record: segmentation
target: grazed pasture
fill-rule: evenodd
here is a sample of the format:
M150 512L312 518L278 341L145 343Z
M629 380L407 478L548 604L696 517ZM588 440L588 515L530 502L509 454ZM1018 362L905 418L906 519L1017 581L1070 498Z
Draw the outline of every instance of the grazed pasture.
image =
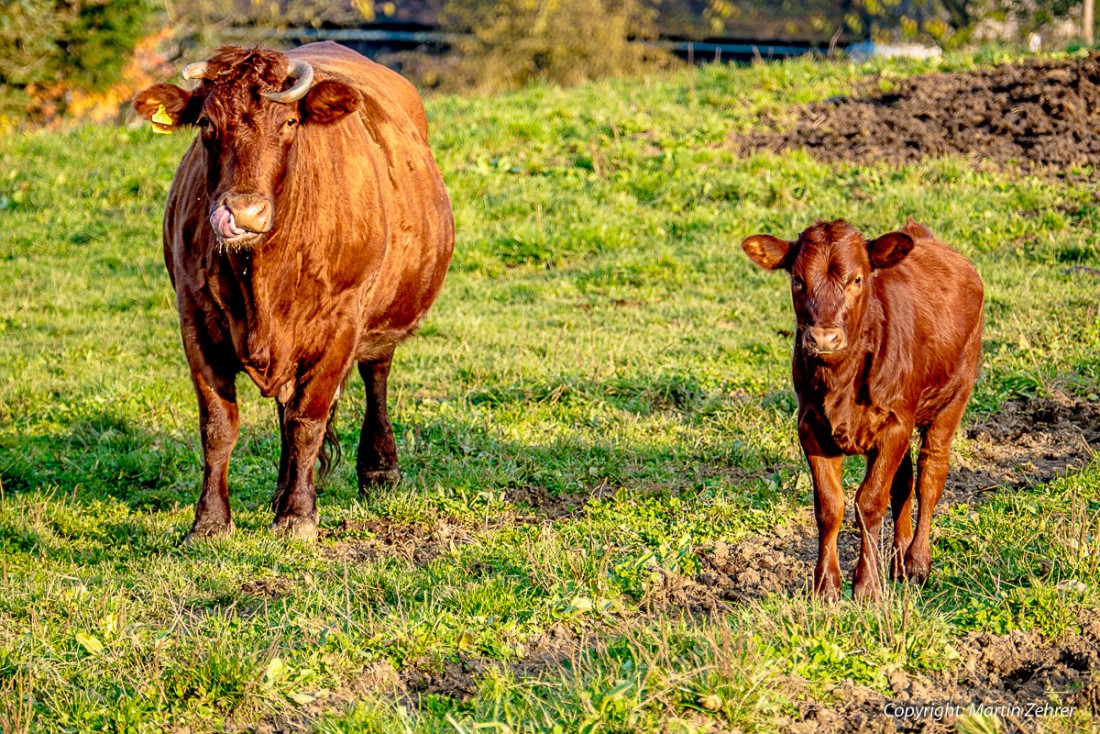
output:
M242 435L229 473L238 533L233 538L181 547L201 476L196 410L178 338L174 300L160 260L159 221L170 178L189 137L113 128L7 135L0 142L0 723L2 731L675 732L842 730L881 720L885 703L1054 701L1077 708L1070 717L1005 720L1006 730L1088 731L1100 704L1100 466L1091 455L1100 422L1098 187L1091 169L1031 174L949 158L905 164L821 163L799 151L738 157L735 139L764 115L928 68L824 63L799 62L742 69L715 66L564 91L544 87L489 99L440 98L429 101L434 146L454 201L459 240L447 287L417 337L399 349L391 381L392 413L406 482L360 501L349 460L323 488L319 544L284 543L265 531L278 463L274 408L243 380ZM736 245L751 232L792 235L819 218L845 217L870 234L895 229L910 213L975 261L985 280L988 298L983 374L956 443L955 475L934 527L934 569L926 589L892 586L880 604L823 608L804 593L815 551L808 478L797 450L789 375L792 316L784 278L754 269ZM352 454L364 393L354 378L341 407L344 453ZM857 538L850 513L840 547L850 572ZM988 60L958 58L945 65L963 70Z

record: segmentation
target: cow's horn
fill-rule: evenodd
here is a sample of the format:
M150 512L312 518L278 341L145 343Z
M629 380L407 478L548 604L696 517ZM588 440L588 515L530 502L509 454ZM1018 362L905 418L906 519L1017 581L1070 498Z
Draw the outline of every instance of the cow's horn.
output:
M297 79L296 83L289 89L278 93L264 93L265 97L275 102L287 104L295 102L304 97L312 85L314 73L312 66L303 60L296 60L291 62L290 68L288 72L288 78Z
M186 80L190 80L205 79L208 67L208 61L202 61L189 64L182 70L182 77Z

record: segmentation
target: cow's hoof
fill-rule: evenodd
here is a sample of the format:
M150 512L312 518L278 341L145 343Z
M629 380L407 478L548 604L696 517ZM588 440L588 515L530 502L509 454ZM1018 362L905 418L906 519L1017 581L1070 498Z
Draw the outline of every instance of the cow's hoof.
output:
M372 489L399 484L402 479L402 474L399 468L391 468L393 469L370 470L360 471L358 475L359 491L360 495L367 495Z
M319 536L316 519L296 516L286 516L275 520L270 526L271 532L285 538L291 538L308 542L315 542Z
M190 545L205 539L231 536L235 530L234 522L230 519L227 523L218 523L210 522L196 523L184 538L183 545Z

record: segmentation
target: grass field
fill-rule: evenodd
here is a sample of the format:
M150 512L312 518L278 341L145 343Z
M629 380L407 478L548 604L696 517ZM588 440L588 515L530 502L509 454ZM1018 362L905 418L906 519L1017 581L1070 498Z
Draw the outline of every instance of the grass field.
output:
M988 288L983 373L955 447L960 462L981 468L974 427L998 425L1006 405L1055 398L1088 407L1100 391L1098 186L1090 170L1034 177L946 158L904 167L818 163L802 152L739 157L730 139L765 112L845 92L883 66L798 62L739 69L715 66L568 90L537 88L493 99L438 98L429 102L434 147L454 202L459 242L444 292L416 337L399 349L391 381L391 407L405 482L362 501L356 496L353 461L345 461L321 492L322 539L314 546L283 542L267 533L278 455L274 407L242 378L242 434L229 473L237 531L232 538L182 547L202 474L197 416L158 238L163 201L189 135L153 136L148 129L83 128L63 133L12 134L0 140L0 731L15 732L314 730L325 732L676 732L771 731L806 724L814 707L842 716L854 690L874 701L959 679L975 646L1013 638L1052 647L1086 635L1100 608L1100 462L1042 478L969 487L935 519L933 576L923 590L892 586L880 603L822 608L803 589L812 569L797 549L812 546L811 492L796 440L789 366L793 320L785 278L754 269L737 245L749 233L795 234L816 220L843 216L867 233L889 232L911 214L976 262ZM353 455L364 391L354 379L341 407L344 455ZM738 569L736 594L712 583L714 565L749 548L773 549ZM1048 730L1094 731L1100 717L1079 704L1072 715L1024 722ZM1089 700L1081 682L1036 694L1054 701ZM894 64L888 74L907 75L927 67ZM841 543L848 570L855 551Z

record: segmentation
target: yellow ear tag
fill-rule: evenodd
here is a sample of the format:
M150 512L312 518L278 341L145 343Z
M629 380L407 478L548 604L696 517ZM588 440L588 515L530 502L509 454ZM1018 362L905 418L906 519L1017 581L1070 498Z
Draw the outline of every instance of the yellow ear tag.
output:
M151 117L153 132L163 134L170 134L174 125L174 120L167 112L165 107L162 103Z

